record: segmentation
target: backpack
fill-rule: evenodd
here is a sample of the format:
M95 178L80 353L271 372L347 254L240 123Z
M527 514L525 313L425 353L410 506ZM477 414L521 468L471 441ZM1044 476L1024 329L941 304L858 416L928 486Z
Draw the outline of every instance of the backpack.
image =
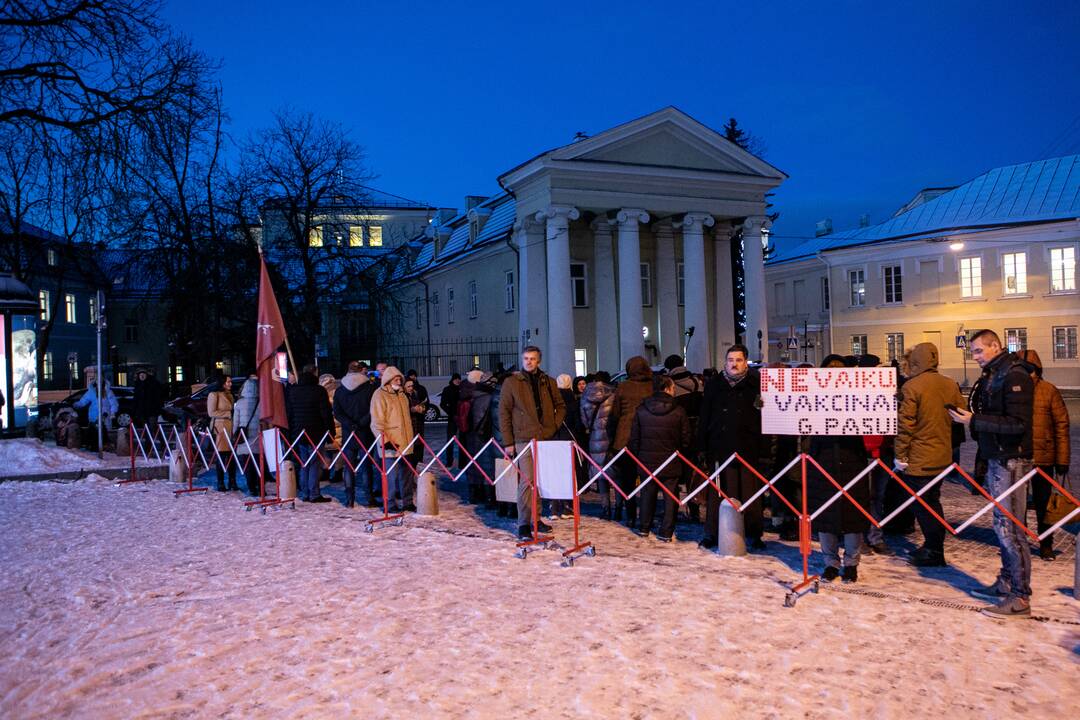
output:
M465 434L470 430L469 425L469 420L472 404L471 400L458 400L455 422L458 432Z

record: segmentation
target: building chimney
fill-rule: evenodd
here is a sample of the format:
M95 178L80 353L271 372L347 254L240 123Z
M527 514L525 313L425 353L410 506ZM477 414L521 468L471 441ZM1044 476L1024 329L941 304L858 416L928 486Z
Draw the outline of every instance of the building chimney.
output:
M467 212L480 205L490 198L488 196L470 195L465 197L465 211Z
M870 226L870 218L869 214L862 214L859 219L859 228L865 228Z
M833 229L832 218L826 218L816 223L815 237L822 237L831 234Z

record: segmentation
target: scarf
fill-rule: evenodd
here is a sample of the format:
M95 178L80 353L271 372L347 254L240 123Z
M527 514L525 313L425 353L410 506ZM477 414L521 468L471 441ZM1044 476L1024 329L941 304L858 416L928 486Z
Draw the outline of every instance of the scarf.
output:
M731 387L734 387L747 377L749 368L741 374L737 375L730 374L726 367L723 370L723 375Z

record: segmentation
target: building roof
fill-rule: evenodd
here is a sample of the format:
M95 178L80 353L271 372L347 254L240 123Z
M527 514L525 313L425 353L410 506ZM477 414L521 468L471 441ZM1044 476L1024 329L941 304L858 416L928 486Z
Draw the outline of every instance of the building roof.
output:
M769 263L774 264L803 259L821 252L860 245L906 241L944 234L1080 218L1080 154L996 168L954 189L876 225L831 234L778 250Z

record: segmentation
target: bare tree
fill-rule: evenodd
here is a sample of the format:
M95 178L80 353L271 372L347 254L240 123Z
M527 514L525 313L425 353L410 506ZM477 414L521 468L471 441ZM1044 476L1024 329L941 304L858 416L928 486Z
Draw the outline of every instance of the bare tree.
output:
M115 128L137 116L165 106L176 97L191 93L192 69L205 62L205 58L193 50L187 41L171 36L158 18L159 3L155 0L7 0L0 4L0 96L5 99L0 111L0 124L16 124L36 130L50 128L78 132L110 126Z

